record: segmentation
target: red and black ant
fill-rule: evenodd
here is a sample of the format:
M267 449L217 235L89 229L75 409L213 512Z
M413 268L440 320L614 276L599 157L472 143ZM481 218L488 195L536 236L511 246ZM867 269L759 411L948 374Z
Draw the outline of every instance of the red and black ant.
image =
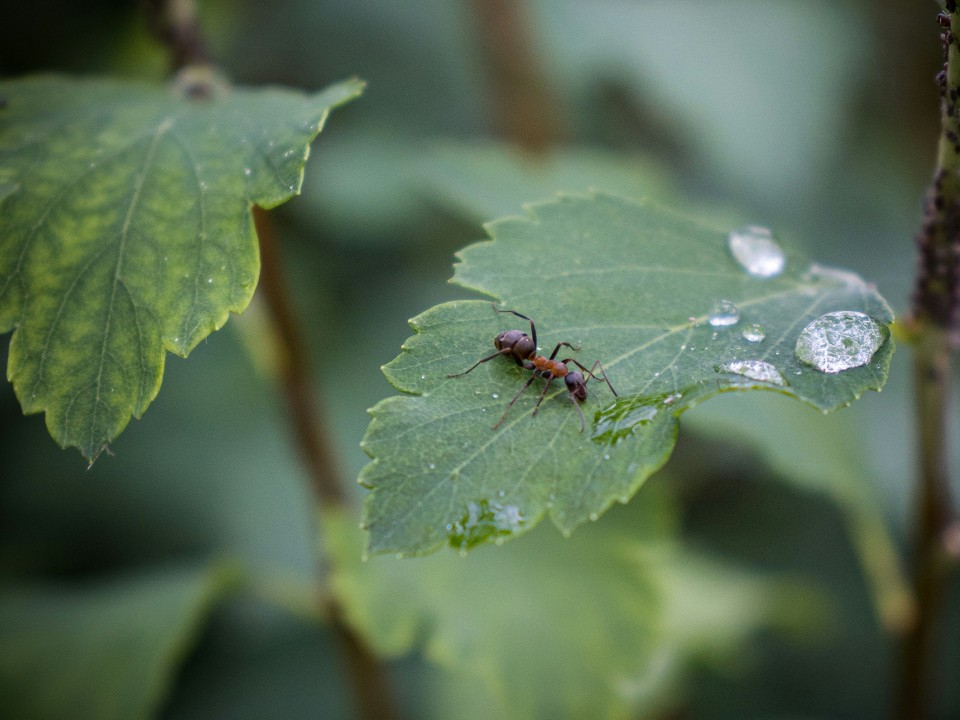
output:
M580 349L567 342L559 342L549 357L537 355L537 335L534 320L514 310L500 310L494 304L493 309L498 313L509 313L530 322L530 335L517 329L500 332L493 341L498 351L481 359L465 371L457 374L448 374L448 378L464 376L480 365L500 356L509 356L520 367L533 373L508 404L503 416L492 428L497 429L503 422L512 406L537 377L547 380L532 414L536 415L553 378L563 378L570 398L580 415L582 433L585 427L585 419L579 404L585 401L587 396L586 384L589 378L596 378L595 370L599 367L601 376L615 397L617 393L609 381L599 359L589 369L574 358L555 359L561 347L568 347L575 351ZM582 372L568 369L567 363L575 364Z

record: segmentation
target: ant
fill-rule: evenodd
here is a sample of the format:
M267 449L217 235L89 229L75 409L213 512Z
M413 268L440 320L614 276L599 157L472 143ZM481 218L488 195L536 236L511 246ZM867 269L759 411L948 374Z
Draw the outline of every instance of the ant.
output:
M530 335L517 329L500 332L493 341L498 351L481 359L465 371L457 374L448 374L448 378L464 376L480 365L500 356L509 356L520 367L533 373L508 404L503 416L492 428L497 429L503 422L512 406L538 376L546 381L532 414L536 415L553 378L563 378L570 398L580 415L581 433L585 427L585 419L579 404L585 401L587 396L586 385L588 379L598 377L594 371L599 367L601 376L615 397L617 393L609 381L599 359L589 369L573 358L555 359L561 347L567 347L576 350L580 349L567 342L559 342L549 357L537 355L537 335L534 320L514 310L500 310L493 304L494 311L498 313L509 313L530 322ZM568 369L567 363L572 363L582 371Z

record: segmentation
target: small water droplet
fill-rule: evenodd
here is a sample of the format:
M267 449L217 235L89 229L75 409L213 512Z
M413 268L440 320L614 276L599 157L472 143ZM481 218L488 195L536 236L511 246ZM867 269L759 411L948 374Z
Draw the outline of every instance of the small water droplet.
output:
M204 181L199 182L199 187L201 190L205 190L208 188L208 184Z
M425 374L421 374L421 380L424 380L426 378Z
M783 272L786 258L783 250L774 238L772 233L767 227L749 225L731 231L728 237L728 246L733 256L742 267L752 276L760 278L772 278Z
M885 340L885 332L881 325L864 313L853 311L839 311L824 314L806 326L798 337L795 349L797 359L825 373L835 373L867 364Z
M499 397L498 393L492 393L492 398L494 399L498 399Z
M594 522L598 520L599 519L599 515L595 512L591 512L589 515L589 519Z
M209 284L212 284L214 281L212 277L210 277L207 279L207 283Z
M764 340L766 336L762 327L758 324L754 323L746 327L743 331L742 335L748 342L760 342Z
M609 453L605 453L603 457L604 460L609 460L610 458L610 457Z
M728 300L720 300L715 304L713 309L708 316L708 323L714 327L726 327L734 325L740 320L740 314L738 309L734 303Z
M435 463L429 463L428 467L430 470L434 470L436 467Z
M244 171L245 176L249 176L252 174L252 170L250 167L246 167L245 166Z
M506 494L504 490L501 490L497 492L498 497L504 497Z
M766 362L759 360L734 360L724 364L718 368L718 372L734 373L755 381L764 382L780 386L787 386L786 381L776 367Z

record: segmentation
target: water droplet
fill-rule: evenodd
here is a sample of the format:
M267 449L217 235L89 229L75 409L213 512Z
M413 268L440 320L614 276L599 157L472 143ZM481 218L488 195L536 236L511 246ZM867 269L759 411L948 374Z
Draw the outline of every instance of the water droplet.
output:
M752 276L760 278L769 278L777 276L784 270L786 257L783 250L774 238L772 232L767 228L760 226L749 225L731 231L728 237L728 246L733 256L742 267Z
M245 166L244 171L245 176L249 176L252 174L252 170L250 167L246 167Z
M788 385L780 372L772 364L759 360L735 360L726 363L718 368L718 372L734 373L755 381L764 382L780 386Z
M514 505L504 505L483 499L477 502L468 502L465 511L458 520L447 525L449 542L451 546L464 552L468 549L485 542L502 540L511 535L521 527L525 520L519 508Z
M494 399L498 399L499 397L498 393L492 393L492 398Z
M208 188L208 184L202 180L199 184L200 191L201 190L205 190Z
M766 336L762 327L757 324L751 324L744 329L742 335L748 342L760 342L764 340Z
M740 317L739 311L734 303L728 300L720 300L715 305L708 317L708 323L714 327L725 327L734 325L739 321Z
M421 380L424 380L426 378L425 374L421 374Z
M589 519L594 522L598 520L599 518L599 514L595 512L593 512L589 514Z
M603 457L604 460L609 460L610 458L610 457L609 453L605 453Z
M867 364L885 340L885 332L882 326L866 314L854 311L837 311L822 315L804 328L797 340L795 352L799 360L825 373L835 373Z
M652 396L618 400L598 413L596 417L593 433L591 439L596 442L608 445L615 445L631 435L642 426L648 424L656 417L661 396Z
M429 463L428 467L430 470L434 470L436 467L435 463Z
M210 277L207 279L207 283L209 284L212 284L214 281L212 277Z

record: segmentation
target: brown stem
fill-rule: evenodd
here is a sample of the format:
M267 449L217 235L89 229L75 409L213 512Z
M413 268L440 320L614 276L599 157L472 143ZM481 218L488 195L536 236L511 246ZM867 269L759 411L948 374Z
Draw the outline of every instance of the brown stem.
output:
M253 207L253 214L260 247L261 269L259 286L277 332L280 346L279 373L292 425L303 457L307 465L314 494L320 503L341 506L346 504L347 496L339 480L338 463L327 441L329 433L325 431L315 405L315 393L307 351L288 295L282 271L279 245L273 225L267 212L261 208Z
M903 639L901 650L901 683L897 718L904 720L920 720L930 716L932 700L936 693L935 681L938 659L942 660L942 612L949 576L951 556L948 552L952 516L947 461L948 442L947 437L948 401L950 390L950 347L947 334L936 327L927 326L919 337L914 360L914 386L919 439L919 485L914 518L914 563L913 586L916 610L915 620Z
M280 362L280 376L292 426L308 469L314 494L318 501L329 506L344 506L347 502L347 494L342 483L337 461L328 442L329 434L324 428L317 410L308 353L288 295L282 269L280 249L276 233L267 211L255 206L253 215L260 246L261 268L259 287L276 330ZM392 720L399 716L393 705L386 674L377 657L345 620L341 607L336 599L328 597L325 602L333 633L345 658L358 704L359 716L365 720Z
M956 344L960 322L960 18L956 0L946 0L945 12L938 14L945 66L936 78L941 90L941 127L936 170L927 198L924 224L917 238L918 266L910 320L916 342L914 361L914 387L918 442L918 489L913 524L914 561L913 586L917 615L902 639L900 651L900 681L897 716L901 720L922 720L930 716L936 691L935 680L944 653L942 648L943 608L951 566L955 513L950 495L947 434L952 351Z
M470 0L476 23L482 56L487 65L493 86L497 129L501 136L525 149L535 153L543 153L558 142L562 133L558 100L551 92L535 51L527 15L522 0Z
M189 65L212 65L212 59L203 36L197 14L196 0L142 0L143 5L149 28L159 40L170 48L173 70L177 71Z

